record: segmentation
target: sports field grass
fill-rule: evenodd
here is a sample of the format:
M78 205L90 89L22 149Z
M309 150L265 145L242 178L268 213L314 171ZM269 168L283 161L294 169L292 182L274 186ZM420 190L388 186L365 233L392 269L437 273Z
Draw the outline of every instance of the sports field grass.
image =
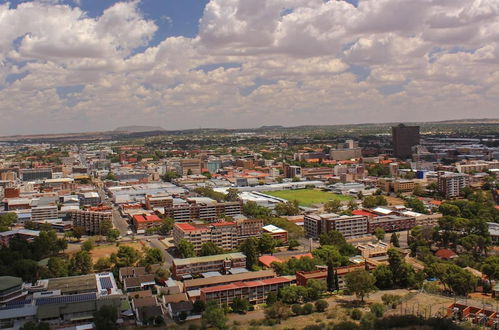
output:
M340 195L332 193L314 189L299 189L295 190L291 190L269 191L263 193L273 196L285 199L289 201L297 200L300 206L310 206L314 204L324 203L330 200L335 199L342 201L348 201L354 198L348 196Z

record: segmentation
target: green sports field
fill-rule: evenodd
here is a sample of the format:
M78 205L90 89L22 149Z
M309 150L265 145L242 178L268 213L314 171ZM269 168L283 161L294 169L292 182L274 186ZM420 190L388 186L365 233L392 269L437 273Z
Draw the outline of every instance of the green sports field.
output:
M340 195L332 193L314 189L299 189L295 190L291 190L269 191L263 193L277 197L285 199L289 201L296 200L298 201L300 206L310 206L314 204L324 203L330 200L335 199L342 201L348 201L354 198L348 196Z

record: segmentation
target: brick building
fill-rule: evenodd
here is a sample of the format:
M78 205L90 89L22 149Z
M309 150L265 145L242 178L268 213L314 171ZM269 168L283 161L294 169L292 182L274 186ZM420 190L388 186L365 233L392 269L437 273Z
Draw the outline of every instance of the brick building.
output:
M242 268L246 267L246 256L241 253L229 253L227 254L223 254L210 256L179 259L174 259L172 263L172 276L178 279L187 278L201 273L215 271L225 274L232 268Z
M291 285L292 280L285 277L277 277L275 278L265 279L257 281L243 282L239 282L218 286L203 288L199 291L201 292L200 300L206 303L214 301L220 305L225 304L230 304L237 297L246 299L252 304L260 304L265 302L269 293L273 292L277 293L283 287Z
M374 233L377 228L382 228L385 232L389 232L407 230L411 229L416 226L416 221L415 217L404 216L394 215L389 215L385 216L381 216L375 217L369 220L369 224L368 229L369 233Z
M343 236L347 238L365 235L368 233L368 217L362 215L346 216L339 216L336 214L323 214L319 215L315 214L305 215L304 220L304 225L306 236L312 238L318 238L322 233L326 233L332 230L339 231Z
M213 221L218 219L225 215L226 216L235 216L242 213L242 202L219 202L206 198L189 198L186 203L165 207L165 216L172 218L178 222L187 222L193 220L202 220Z
M224 250L229 250L237 248L242 241L252 236L260 236L262 231L263 221L260 219L247 219L243 220L239 220L236 222L216 222L208 224L175 223L173 230L173 236L175 245L178 245L181 240L184 239L193 244L196 251L200 250L203 244L211 241ZM254 228L259 226L260 230Z
M111 209L103 207L104 208L93 208L86 210L73 210L68 212L73 222L73 226L79 226L84 227L87 233L94 234L100 234L101 225L105 222L112 222L112 213Z

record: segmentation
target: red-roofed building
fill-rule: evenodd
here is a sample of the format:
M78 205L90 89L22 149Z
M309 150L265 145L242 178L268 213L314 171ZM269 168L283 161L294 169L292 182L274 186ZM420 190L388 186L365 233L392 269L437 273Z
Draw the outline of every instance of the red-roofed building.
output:
M230 304L237 297L246 299L253 304L260 304L265 302L269 293L272 292L276 292L283 287L291 285L292 280L285 277L277 277L257 281L245 282L238 282L225 285L204 288L200 289L200 300L206 303L209 302L214 301L221 305L224 304Z
M255 219L249 219L245 220L239 220L236 222L218 222L207 224L175 223L173 230L173 236L176 247L183 238L192 244L196 251L200 251L203 244L211 241L224 250L230 250L238 247L242 240L252 236L260 236L261 231L248 231L246 224L254 226L256 221L259 228L263 225L263 221Z
M372 217L376 216L376 214L366 211L362 210L353 210L352 213L352 215L359 215L363 216Z
M453 251L449 249L439 249L435 254L435 256L443 260L450 260L458 257L458 255Z
M162 220L156 215L134 215L132 219L133 219L133 223L136 229L139 230L143 230L160 225Z
M259 256L259 261L264 267L271 268L273 262L281 263L284 262L280 259L274 256L269 255Z

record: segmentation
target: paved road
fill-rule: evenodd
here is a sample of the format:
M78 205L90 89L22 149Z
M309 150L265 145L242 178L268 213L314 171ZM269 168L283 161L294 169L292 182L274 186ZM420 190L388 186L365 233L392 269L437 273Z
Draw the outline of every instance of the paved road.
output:
M122 217L120 213L116 207L113 207L113 209L112 214L113 212L112 220L113 224L120 232L121 236L127 235L128 229L129 231L129 226L127 221L126 219Z
M154 248L158 248L162 253L165 261L168 265L172 265L172 262L174 258L170 255L166 249L165 245L158 240L160 239L154 238L149 238L151 239L146 239L150 245L150 246Z

